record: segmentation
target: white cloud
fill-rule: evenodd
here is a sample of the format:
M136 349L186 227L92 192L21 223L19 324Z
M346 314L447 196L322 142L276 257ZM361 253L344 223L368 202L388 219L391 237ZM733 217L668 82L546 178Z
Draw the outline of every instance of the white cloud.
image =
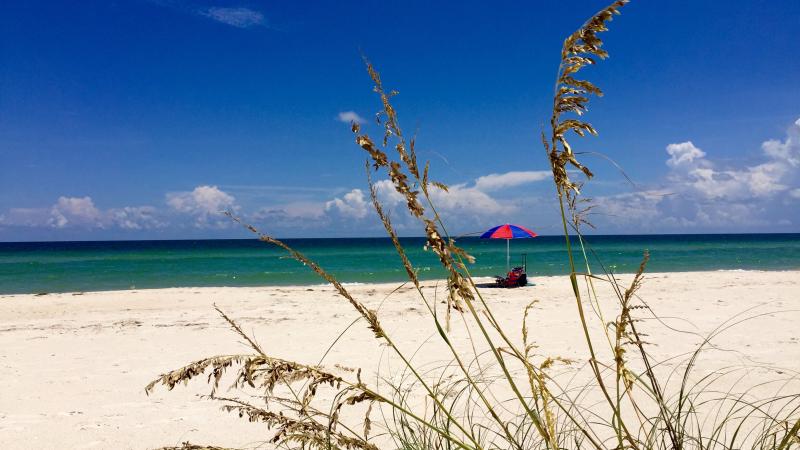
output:
M230 224L230 221L222 218L225 211L234 211L238 210L234 197L214 186L203 185L196 187L193 191L168 193L166 196L166 201L169 207L178 212L191 215L195 217L195 226L200 227L222 227Z
M597 211L609 215L609 222L625 227L633 223L647 223L662 228L675 228L706 227L710 229L743 229L749 227L770 227L776 224L792 224L787 216L793 214L784 203L800 196L800 119L790 127L784 140L767 140L761 146L764 160L760 163L739 167L720 167L720 164L707 158L707 154L690 141L667 145L666 150L669 157L666 163L670 169L666 178L667 183L661 189L645 192L596 198ZM655 192L662 193L669 191L672 195L653 196L648 194Z
M650 190L594 198L595 207L590 218L591 222L604 228L610 226L625 232L662 232L666 231L695 232L703 230L718 230L741 231L749 227L763 227L769 225L769 221L765 219L766 209L758 203L741 201L731 202L722 202L715 200L710 200L681 192L658 190Z
M548 179L553 175L550 171L512 171L501 174L492 174L479 177L475 181L475 189L485 192L495 191L499 189L508 188Z
M350 123L354 122L358 124L362 124L367 121L359 115L353 111L344 111L338 113L337 120L346 123Z
M770 197L790 189L790 184L795 181L800 163L800 119L788 130L786 140L769 140L762 143L762 151L767 161L756 165L739 168L718 169L716 164L706 158L706 153L694 145L691 141L667 145L667 152L671 157L666 163L672 170L669 175L670 180L679 188L693 190L695 195L713 199L725 199L729 200Z
M342 197L326 202L325 207L325 212L332 212L340 215L346 218L361 219L367 216L368 210L368 205L363 192L359 189L353 189Z
M49 208L12 208L0 217L0 225L12 226L35 227L46 227L51 218Z
M603 230L656 232L792 230L800 220L794 207L800 203L800 123L798 119L789 129L785 138L765 140L760 147L760 160L753 163L734 165L716 160L691 141L668 144L665 150L666 174L642 192L595 196L596 206L590 219ZM255 197L270 204L243 218L271 233L307 229L330 229L334 233L350 230L353 222L359 221L359 229L381 230L380 225L374 218L368 192L361 189L340 190L305 187L301 196L288 196L281 191L295 191L292 187L257 186L237 191L237 198L216 186L202 185L190 191L166 193L166 207L131 206L108 209L99 208L90 197L60 197L52 206L37 208L12 208L0 213L0 226L137 230L155 229L188 222L199 228L231 226L232 222L221 214L225 210L239 211L239 201L253 206ZM454 230L477 230L506 221L530 224L536 229L557 232L554 223L557 213L551 196L539 197L532 183L549 179L550 171L513 171L505 173L492 173L451 185L448 193L432 186L430 192L437 209ZM376 193L398 229L419 233L419 223L406 212L406 199L395 190L391 180L383 179L375 182ZM587 196L594 184L587 185Z
M745 181L750 190L755 196L760 197L768 196L788 190L789 186L784 182L788 182L787 176L791 170L781 162L769 162L749 168L746 174Z
M465 183L450 185L447 192L434 186L429 187L431 198L438 211L448 223L458 223L460 227L483 225L500 216L513 214L519 211L518 202L514 200L496 198L474 186L469 186ZM392 215L393 221L398 228L405 228L417 226L416 220L412 219L406 208L406 201L403 195L396 191L392 182L385 179L375 182L376 195L386 210ZM509 180L513 177L504 178L504 174L492 174L485 178L490 179ZM490 183L482 185L494 188L500 183ZM424 202L420 195L420 201L426 206Z
M386 205L391 208L401 204L405 204L406 202L405 197L396 190L391 180L383 179L374 183L377 198L381 203Z
M265 20L263 14L254 10L242 7L230 8L232 7L212 7L200 12L201 15L205 16L221 23L239 28L246 28L264 24Z
M686 142L673 144L669 144L666 149L667 153L670 155L670 159L667 161L667 165L674 168L686 164L690 164L697 159L705 157L706 153L696 147L690 140Z
M234 206L235 201L234 197L222 191L216 186L203 185L196 187L193 191L169 193L167 195L167 204L178 212L202 215L214 215L219 214Z
M762 144L762 150L769 156L776 160L784 162L794 167L800 166L800 118L790 128L787 134L787 138L782 142L777 140L768 140Z
M107 213L112 223L121 228L127 230L136 230L162 228L168 225L158 218L158 212L155 207L147 206L140 207L126 207L109 210Z
M665 191L657 190L650 190L646 191L633 192L595 198L594 201L595 208L594 212L602 214L605 220L615 223L624 223L630 225L649 225L657 221L662 215L660 205L670 193ZM590 218L590 222L594 221Z
M707 204L697 208L695 217L686 221L687 225L693 226L697 225L712 228L736 228L762 226L769 226L770 222L764 216L764 208L756 204L743 202L722 205L718 204Z
M321 208L315 203L294 203L262 209L252 217L267 226L295 226L309 229L322 225L346 227L353 221L360 221L372 216L372 204L368 192L357 188L325 202ZM501 200L473 186L463 183L450 186L448 193L434 186L430 186L430 193L437 210L447 222L458 224L459 228L478 224L482 226L500 216L519 212L520 208L516 200ZM391 217L394 225L399 229L410 230L417 230L420 225L407 211L405 197L396 191L392 182L386 178L375 182L376 194L384 209ZM517 184L511 177L505 178L495 174L488 178L498 177L506 183ZM493 188L498 186L500 182L487 184ZM382 229L375 220L375 231ZM425 205L420 193L420 201Z
M325 203L321 202L295 202L287 204L271 207L262 207L248 219L253 223L256 224L268 231L278 228L290 228L294 229L317 228L328 225L329 221L325 214Z
M90 197L63 197L62 195L51 209L48 224L53 227L58 228L62 228L68 225L74 225L103 228L105 225L104 215L95 206Z
M438 209L443 213L451 218L455 218L467 216L495 216L499 214L506 214L514 212L517 208L513 202L507 202L501 201L474 187L466 187L463 185L454 185L446 192L432 186L430 191L432 200Z
M674 186L680 190L688 191L692 191L693 195L713 199L730 198L742 198L749 195L748 185L745 172L727 171L718 171L712 168L693 168L687 174L673 175L669 178L674 182Z
M324 206L322 203L314 202L294 202L283 207L282 210L289 216L295 218L312 220L313 219L319 219L324 216Z
M67 228L105 229L113 227L117 227L128 230L137 230L159 228L167 225L158 218L157 210L150 206L127 207L102 210L96 207L91 197L68 197L62 196L50 208L10 208L5 215L0 216L0 225L31 227L41 227L62 229Z
M510 215L519 212L519 199L526 197L515 191L504 191L502 190L548 179L552 176L550 171L513 171L504 173L494 173L476 178L472 184L464 183L451 185L447 192L434 187L431 188L431 196L437 208L454 220L462 220L469 217L476 223L485 223L483 219L497 219L497 215Z

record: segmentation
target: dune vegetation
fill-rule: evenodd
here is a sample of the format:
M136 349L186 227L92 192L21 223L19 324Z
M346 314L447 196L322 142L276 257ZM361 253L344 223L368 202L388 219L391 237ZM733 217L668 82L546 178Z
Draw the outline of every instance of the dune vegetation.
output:
M527 321L536 311L536 301L520 306L521 328L501 326L469 272L472 257L456 245L432 200L431 191L448 187L430 178L430 164L417 161L415 138L404 133L391 100L397 93L385 88L377 69L365 58L366 68L382 105L377 120L384 134L378 137L368 136L356 122L351 125L356 142L367 154L366 171L374 208L395 248L401 264L445 350L437 366L423 366L382 326L380 310L370 309L322 267L280 241L244 223L263 243L278 246L333 286L356 314L355 326L366 326L395 362L393 372L373 378L374 368L351 369L318 361L294 361L272 357L225 312L219 311L234 332L250 346L248 353L213 356L163 374L145 388L149 392L163 385L167 390L198 377L207 377L210 399L221 403L222 410L266 427L264 441L280 448L339 449L648 449L787 449L800 447L800 393L794 373L766 385L746 386L747 366L696 374L696 367L717 334L742 318L735 318L704 338L693 353L676 355L671 366L653 358L641 318L658 316L637 293L645 276L648 254L644 250L640 268L624 285L609 269L594 274L589 267L606 267L595 258L581 230L588 225L587 211L592 205L581 196L582 185L594 176L569 143L574 138L597 133L583 117L591 97L603 95L599 87L579 77L581 70L607 57L600 35L628 1L618 0L594 15L564 41L554 88L552 115L540 138L552 172L567 253L577 326L583 329L585 357L581 360L562 358L536 345L536 335L547 330L528 328ZM427 237L426 250L435 253L448 275L438 297L422 289L416 268L406 255L391 220L379 199L372 179L386 175ZM453 334L469 335L472 350L464 352L451 343ZM186 442L183 449L220 449Z

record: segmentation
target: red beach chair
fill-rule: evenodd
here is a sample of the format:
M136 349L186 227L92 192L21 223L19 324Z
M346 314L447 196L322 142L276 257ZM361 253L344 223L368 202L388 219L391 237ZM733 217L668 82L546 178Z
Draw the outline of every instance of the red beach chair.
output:
M497 286L507 288L527 286L526 261L528 255L523 254L523 266L515 267L504 277L500 276L495 277L495 279Z

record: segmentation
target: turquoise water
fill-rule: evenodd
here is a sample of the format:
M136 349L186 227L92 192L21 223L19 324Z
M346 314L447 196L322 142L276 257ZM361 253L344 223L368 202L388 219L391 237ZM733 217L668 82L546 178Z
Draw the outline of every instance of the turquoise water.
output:
M286 257L283 251L255 240L188 240L182 241L48 242L24 243L0 243L0 293L62 292L197 286L243 286L320 284L321 280L303 265ZM616 272L633 272L638 267L644 248L651 252L650 272L738 269L780 270L800 269L800 234L749 234L745 235L679 235L589 236L588 240L597 257ZM387 282L405 280L405 273L390 241L383 238L355 239L293 239L286 242L313 259L344 282ZM527 254L529 276L554 275L567 273L567 257L562 237L545 236L511 241L512 263L518 262L523 252ZM505 268L505 241L465 238L458 242L478 259L470 270L475 276L489 276L502 273ZM443 277L434 254L423 251L424 238L403 238L402 242L423 279ZM602 268L593 257L593 270L598 271Z

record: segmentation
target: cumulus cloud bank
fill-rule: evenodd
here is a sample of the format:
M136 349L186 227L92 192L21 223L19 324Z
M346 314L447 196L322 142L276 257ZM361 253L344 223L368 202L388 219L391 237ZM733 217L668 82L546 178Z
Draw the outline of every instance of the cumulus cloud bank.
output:
M791 220L786 214L788 204L797 204L800 194L800 118L789 127L783 140L770 139L761 144L762 161L756 164L739 167L724 167L707 157L707 153L690 141L670 144L666 147L668 172L664 186L660 188L642 192L609 196L596 199L602 211L610 216L619 218L629 224L633 221L674 228L705 227L712 229L745 229L749 227L765 227L776 224L791 225Z
M48 208L10 208L6 214L0 215L0 225L9 226L18 226L38 228L53 228L58 229L71 228L94 229L104 229L117 227L126 230L138 230L160 228L167 225L158 218L156 208L149 206L126 207L103 210L96 207L91 197L72 197L60 196L54 205Z
M505 193L502 198L495 196L505 189L547 179L550 173L546 171L515 171L507 173L494 174L478 177L471 183L462 183L451 185L447 192L434 186L429 186L431 198L440 214L447 220L451 220L465 226L484 225L496 219L498 215L506 215L519 212L521 202L507 197L515 197L514 193ZM345 195L326 202L325 209L327 214L356 220L361 220L372 216L368 194L360 189L353 189ZM406 199L395 190L393 183L389 180L380 180L375 183L376 195L387 211L391 214L396 225L400 228L416 224L405 209Z
M171 226L183 226L187 222L184 218L188 217L190 225L199 228L222 228L231 224L230 220L223 215L224 211L235 211L239 208L233 196L221 190L216 186L203 185L195 188L191 191L167 193L165 197L167 209L151 206L128 206L105 209L98 208L90 196L76 197L60 196L52 206L45 208L12 208L0 215L0 226L63 229L69 228L88 229L116 229L130 231L159 229Z
M723 164L715 160L693 140L671 143L665 147L665 175L642 191L594 197L596 215L590 219L603 230L623 232L796 231L800 217L796 212L800 206L800 119L789 127L785 138L765 140L760 146L760 161L747 165ZM339 195L327 194L316 188L305 188L306 196L302 201L282 201L275 197L276 204L258 209L253 205L241 206L234 195L214 185L200 185L191 190L164 194L164 206L128 206L106 209L97 206L90 196L61 196L50 206L35 208L12 208L0 213L0 227L36 227L54 229L115 229L129 231L171 228L181 230L187 227L222 229L233 224L222 212L243 210L243 219L273 233L291 232L295 235L319 229L334 234L380 232L381 228L372 209L368 191L356 188ZM549 180L550 171L513 171L483 175L467 182L452 184L447 192L431 185L430 194L444 220L460 231L473 231L504 221L515 221L555 232L557 208L551 195L537 196L533 183ZM420 224L406 212L406 199L397 192L389 179L375 181L376 194L398 229L418 233Z

